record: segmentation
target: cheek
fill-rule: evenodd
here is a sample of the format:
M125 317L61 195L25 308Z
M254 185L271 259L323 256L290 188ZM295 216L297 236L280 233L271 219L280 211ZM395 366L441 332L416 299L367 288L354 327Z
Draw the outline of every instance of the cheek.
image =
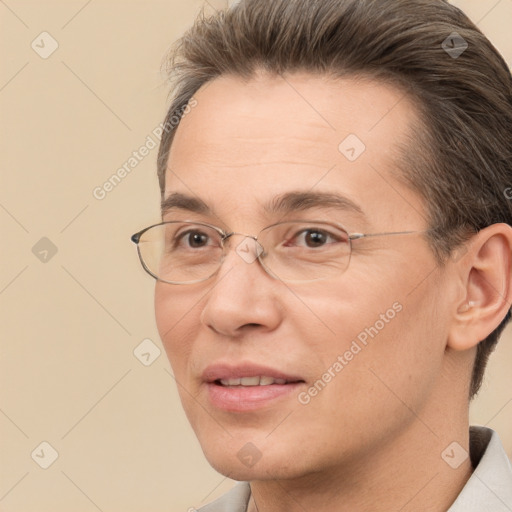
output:
M410 411L421 411L425 404L441 372L443 351L439 343L437 350L431 345L432 330L425 329L424 322L418 319L418 314L423 311L420 304L411 300L400 305L383 301L384 307L378 308L368 316L355 318L344 311L338 316L336 336L332 336L333 342L328 344L317 338L311 354L322 354L317 378L308 391L308 396L301 396L302 403L308 402L297 415L312 435L324 436L328 433L333 445L346 446L349 451L355 446L371 445L380 442L387 433L402 430L416 417ZM347 433L354 437L351 441L347 441ZM324 419L319 425L318 418ZM339 307L346 307L340 302Z
M349 349L351 341L358 339L364 344L374 330L375 323L378 332L385 331L399 314L398 310L402 310L399 293L390 292L390 284L377 283L368 276L360 276L354 273L354 277L345 274L338 284L330 283L293 289L294 295L300 299L289 305L288 320L300 327L298 331L302 333L302 338L317 353L323 353L331 357L335 354L340 354Z
M420 282L422 276L405 278L398 275L390 279L389 272L385 280L377 273L372 277L354 272L349 278L348 274L340 287L325 287L320 294L312 288L301 293L302 302L308 305L309 313L302 305L303 313L294 315L304 339L308 344L318 373L330 372L344 377L332 379L336 384L330 386L332 394L323 392L325 399L342 400L352 407L368 402L368 393L390 399L394 392L399 396L418 404L424 401L441 371L443 358L446 326L442 315L436 317L436 306L443 284L435 282L435 275L413 291L415 283ZM324 381L331 379L326 373Z
M199 313L197 294L193 296L185 291L176 289L173 285L157 282L155 289L154 303L155 307L155 317L158 331L174 373L177 378L183 378L189 361L192 348L192 343L195 338L199 323L198 317Z
M437 293L434 286L427 285L413 293L403 291L401 296L397 294L398 300L393 303L393 310L381 311L385 314L369 320L370 327L365 327L364 333L369 334L368 344L363 350L359 359L362 371L369 388L373 388L375 396L379 396L381 401L395 406L397 417L401 412L407 417L410 410L420 411L431 395L442 372L444 352L444 338L445 328L442 316L436 317L435 297ZM394 299L392 295L388 303Z

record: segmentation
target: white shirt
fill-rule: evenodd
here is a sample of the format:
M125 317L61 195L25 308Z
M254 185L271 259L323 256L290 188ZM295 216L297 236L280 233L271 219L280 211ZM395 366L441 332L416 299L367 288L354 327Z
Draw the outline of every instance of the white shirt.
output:
M446 512L512 512L512 467L497 433L490 429L483 427L470 427L470 453L474 471L456 500ZM228 492L212 503L200 508L197 512L246 512L251 494L249 482L241 482Z

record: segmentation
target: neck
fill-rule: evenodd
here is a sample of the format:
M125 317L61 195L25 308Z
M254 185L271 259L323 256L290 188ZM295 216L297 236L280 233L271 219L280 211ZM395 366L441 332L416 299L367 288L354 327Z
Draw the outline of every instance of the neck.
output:
M403 512L444 512L449 508L468 480L472 472L470 459L466 458L457 469L452 468L446 461L453 465L459 461L459 452L447 448L455 441L469 453L469 431L467 414L459 421L455 423L448 413L445 420L435 424L435 429L417 417L412 418L410 426L392 440L385 440L379 450L359 460L326 469L320 473L310 474L294 480L268 480L251 482L251 497L248 512L303 512L310 509L319 512L388 512L392 510Z

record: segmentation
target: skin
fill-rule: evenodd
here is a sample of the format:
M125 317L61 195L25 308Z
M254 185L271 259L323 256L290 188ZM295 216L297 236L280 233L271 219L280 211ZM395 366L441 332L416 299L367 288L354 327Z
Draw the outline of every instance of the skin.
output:
M473 471L468 458L453 470L440 455L454 440L468 451L468 391L476 344L500 323L510 302L510 227L500 224L482 231L472 239L464 256L439 266L422 234L355 240L348 270L332 279L310 283L284 283L268 275L257 261L248 265L234 250L229 251L219 273L205 282L189 285L156 284L155 303L157 325L178 385L183 407L210 464L223 475L251 482L250 512L303 511L444 511L449 507ZM396 179L397 143L407 141L408 130L416 120L413 104L393 87L361 79L334 80L301 72L279 78L260 73L249 81L223 75L196 93L198 105L180 122L168 160L165 196L175 192L198 196L214 210L211 215L175 210L167 213L163 220L188 218L253 235L283 217L264 213L263 203L290 190L336 192L350 198L364 210L364 216L322 207L288 217L339 221L350 232L372 233L428 229L424 200ZM212 406L201 373L212 362L254 362L302 376L304 392L350 347L352 341L398 301L403 308L306 406L299 402L295 393L273 405L251 412L227 412ZM357 134L367 147L363 154L352 163L337 149L348 134ZM243 464L236 453L249 442L255 445L262 457L252 468ZM242 239L234 237L228 246L234 249Z

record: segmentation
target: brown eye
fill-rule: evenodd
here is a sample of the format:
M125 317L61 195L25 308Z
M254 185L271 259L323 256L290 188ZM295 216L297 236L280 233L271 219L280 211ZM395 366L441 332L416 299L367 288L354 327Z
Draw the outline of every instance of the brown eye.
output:
M324 230L316 228L310 228L299 231L284 245L291 246L299 246L309 248L315 248L322 247L328 244L339 242L340 240L332 234Z
M207 245L208 239L208 235L195 231L197 232L189 232L184 234L184 237L189 246L193 248L202 247Z
M200 228L195 227L173 233L170 240L172 251L192 249L198 249L220 245L218 238L217 233Z
M310 247L318 247L327 243L328 237L326 233L318 231L310 231L306 233L304 238L307 246Z

